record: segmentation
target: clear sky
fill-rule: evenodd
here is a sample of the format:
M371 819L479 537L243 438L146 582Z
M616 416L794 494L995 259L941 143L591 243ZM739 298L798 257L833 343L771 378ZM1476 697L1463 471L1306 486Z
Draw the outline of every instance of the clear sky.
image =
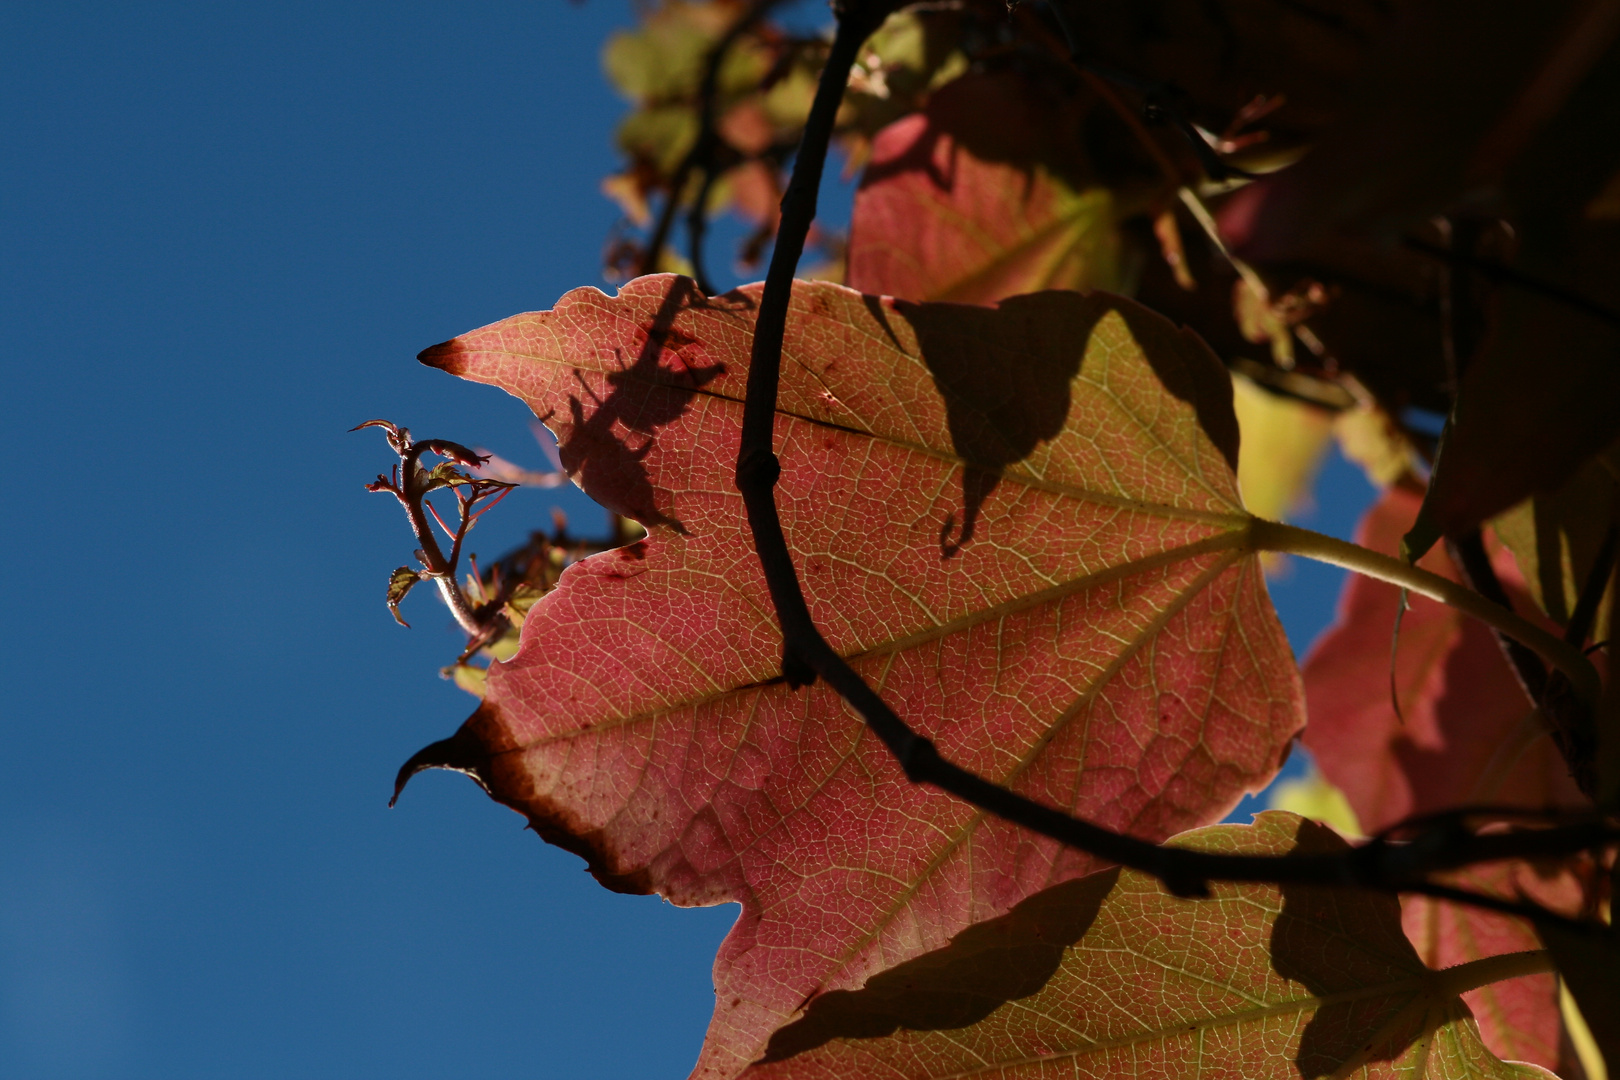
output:
M520 402L417 365L420 348L600 280L600 251L617 211L597 191L614 162L610 128L623 107L598 73L600 41L629 17L626 3L74 5L0 5L0 317L5 344L0 413L15 474L4 509L10 568L0 585L0 1075L12 1080L501 1076L684 1077L711 1010L709 963L734 909L684 910L600 890L572 856L545 846L461 776L422 775L394 812L385 808L395 768L415 749L454 730L472 701L435 675L460 647L449 620L424 598L409 601L414 630L395 627L382 604L386 576L413 548L396 507L360 486L390 461L380 435L345 430L376 415L542 466ZM492 555L512 545L559 500L582 532L603 520L578 492L518 492L482 523L473 548ZM1334 572L1298 565L1276 592L1298 646L1330 616ZM1344 535L1367 489L1356 473L1335 463L1314 525Z

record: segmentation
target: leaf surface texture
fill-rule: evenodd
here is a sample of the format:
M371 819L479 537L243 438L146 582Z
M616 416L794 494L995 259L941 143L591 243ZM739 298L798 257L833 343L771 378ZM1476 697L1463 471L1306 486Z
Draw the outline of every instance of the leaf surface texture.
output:
M829 284L795 283L775 437L783 468L777 499L812 613L830 642L949 758L1032 797L1154 840L1215 819L1274 772L1303 715L1298 676L1253 555L1231 468L1237 449L1228 378L1202 342L1124 299L1056 292L1013 298L995 309L882 300ZM818 992L854 988L1051 884L1098 869L1094 860L985 816L936 790L911 786L880 744L824 684L793 692L780 678L781 641L733 480L757 286L706 299L685 279L659 275L630 282L615 298L577 289L551 311L515 317L424 352L424 362L507 389L527 401L558 436L562 465L599 502L648 526L645 541L577 563L528 614L518 655L491 668L484 703L459 733L418 761L468 770L551 840L583 855L604 884L692 905L737 901L743 912L716 959L717 1008L696 1074L732 1077L763 1053L769 1036Z

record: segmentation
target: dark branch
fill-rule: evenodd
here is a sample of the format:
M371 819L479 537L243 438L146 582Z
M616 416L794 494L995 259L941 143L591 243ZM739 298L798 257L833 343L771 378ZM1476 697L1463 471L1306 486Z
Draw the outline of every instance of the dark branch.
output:
M1405 237L1404 244L1410 249L1450 264L1466 267L1494 282L1546 297L1593 317L1620 327L1620 312L1583 295L1480 256L1447 249L1415 237Z
M820 676L846 701L893 754L911 782L929 784L1032 831L1114 863L1151 874L1180 896L1206 896L1210 881L1293 883L1417 892L1497 910L1566 922L1531 905L1478 895L1426 880L1429 874L1482 861L1569 854L1617 843L1620 832L1595 815L1565 818L1566 823L1545 829L1476 834L1452 819L1403 843L1379 837L1342 855L1294 857L1224 855L1159 846L1044 806L943 759L931 741L912 730L826 642L811 618L784 533L773 491L781 470L772 444L783 344L795 270L816 211L816 199L835 116L860 45L895 5L892 0L852 0L839 14L837 34L818 87L782 207L781 225L756 319L736 478L758 555L783 633L783 670L791 686L803 686Z
M1069 51L1069 60L1076 69L1133 91L1143 99L1142 116L1149 122L1167 122L1183 135L1210 179L1219 182L1231 179L1259 179L1258 175L1233 166L1225 161L1188 117L1189 96L1178 87L1157 80L1112 68L1099 63L1087 56L1070 21L1064 14L1061 2L1048 2L1046 6L1061 30Z
M694 201L688 212L687 223L689 242L689 258L692 268L692 275L699 289L706 295L713 295L715 290L706 272L703 251L704 240L708 222L707 205L716 177L716 170L710 164L704 167L703 179Z

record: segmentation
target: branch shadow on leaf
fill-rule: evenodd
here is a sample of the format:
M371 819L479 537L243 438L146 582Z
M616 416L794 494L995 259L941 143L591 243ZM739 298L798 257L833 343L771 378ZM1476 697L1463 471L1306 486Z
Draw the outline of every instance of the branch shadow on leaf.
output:
M961 525L952 513L940 528L941 555L948 560L972 540L982 507L1007 467L1024 460L1063 430L1071 409L1071 382L1079 375L1098 322L1111 313L1120 315L1166 390L1194 407L1201 427L1235 469L1238 438L1230 378L1212 352L1187 330L1177 330L1135 303L1107 294L1055 290L1008 298L994 308L962 304L895 301L895 309L914 327L922 357L945 404L947 424L954 450L965 463Z
M968 927L945 946L875 976L859 991L830 991L813 999L801 1019L778 1030L771 1038L763 1062L782 1061L841 1038L880 1038L899 1030L951 1030L978 1023L1007 1002L1037 994L1058 970L1066 948L1078 942L1089 929L1120 874L1116 868L1064 883L1024 900L1005 915Z
M673 328L679 311L705 299L688 277L673 278L633 364L607 376L609 390L587 417L581 398L569 395L570 420L559 438L558 453L565 470L611 510L634 519L649 528L662 524L685 536L688 529L658 508L654 489L643 461L653 448L657 430L679 419L688 409L696 391L724 372L724 364L699 366L688 361L681 351L699 344L694 337ZM680 362L675 369L661 363L668 353ZM639 446L631 447L629 433L645 438ZM620 425L627 434L620 436L614 429ZM592 393L581 379L583 393Z

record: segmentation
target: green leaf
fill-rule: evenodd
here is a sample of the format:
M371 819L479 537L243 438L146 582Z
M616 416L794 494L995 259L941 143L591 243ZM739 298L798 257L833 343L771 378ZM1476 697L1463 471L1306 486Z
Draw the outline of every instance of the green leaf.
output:
M1492 522L1495 532L1514 555L1530 593L1539 607L1559 625L1567 624L1608 533L1620 520L1620 443L1584 466L1571 480L1556 490L1531 497ZM1599 612L1590 637L1601 641L1609 636L1612 589Z
M1545 966L1535 953L1439 972L1427 969L1403 934L1398 901L1383 895L1264 884L1218 886L1212 900L1178 900L1143 873L1111 870L1049 888L998 918L969 927L944 947L874 977L860 990L828 992L810 1001L802 1016L773 1035L764 1058L743 1074L751 1080L830 1080L879 1076L896 1080L1217 1075L1280 1080L1354 1075L1426 1078L1551 1076L1536 1066L1502 1062L1485 1049L1459 992L1489 978ZM1201 850L1273 854L1343 851L1347 845L1329 830L1290 813L1259 814L1253 826L1222 825L1181 835L1171 843Z
M399 605L412 588L422 580L420 571L413 567L401 566L393 571L390 575L387 592L387 601L389 609L398 623L404 627L409 625L400 614Z

